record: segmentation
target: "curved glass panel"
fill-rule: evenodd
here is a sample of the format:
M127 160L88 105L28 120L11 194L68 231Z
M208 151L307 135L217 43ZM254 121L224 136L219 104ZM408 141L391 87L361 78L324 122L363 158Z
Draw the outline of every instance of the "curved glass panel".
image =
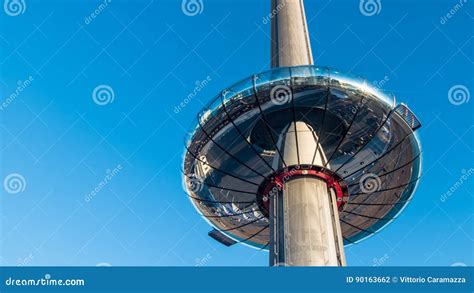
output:
M252 77L245 79L227 89L222 92L222 98L224 102L226 105L234 101L234 100L245 104L245 97L249 97L249 96L253 95L253 77Z
M287 67L283 68L279 68L259 74L255 75L255 82L257 93L270 91L273 88L279 85L284 86L290 86L290 69Z
M327 86L329 82L328 75L329 77L329 69L324 67L308 66L299 66L290 68L290 72L294 87L299 85L304 86Z

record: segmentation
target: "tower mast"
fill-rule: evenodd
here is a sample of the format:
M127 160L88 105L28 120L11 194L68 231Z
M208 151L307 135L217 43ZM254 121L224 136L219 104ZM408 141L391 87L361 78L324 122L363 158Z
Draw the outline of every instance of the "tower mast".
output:
M302 0L271 0L271 10L272 14L271 29L271 62L272 68L279 67L306 65L313 65L313 58L305 14L304 5Z
M335 194L328 187L324 180L307 175L292 176L290 171L285 176L289 179L284 183L282 188L270 200L270 248L269 261L271 266L346 266L342 236ZM284 67L304 65L313 65L313 59L304 8L303 0L271 0L271 10L273 16L271 26L272 31L271 58L272 67ZM296 121L286 127L279 136L278 147L287 166L313 165L329 167L321 145L319 144L318 133L303 121ZM274 166L280 170L283 166L281 157L275 157Z

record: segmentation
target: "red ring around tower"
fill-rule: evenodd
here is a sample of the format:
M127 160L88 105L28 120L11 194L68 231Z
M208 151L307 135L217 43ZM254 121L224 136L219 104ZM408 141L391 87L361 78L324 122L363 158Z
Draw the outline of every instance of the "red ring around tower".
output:
M289 166L274 173L266 179L264 181L260 186L257 195L257 202L263 214L267 217L269 216L269 204L270 202L269 197L274 196L275 193L283 189L285 183L295 178L302 177L311 177L321 179L327 183L327 187L333 189L336 195L337 205L339 211L342 210L349 197L347 186L343 180L335 173L321 166L303 165L296 165L294 166Z

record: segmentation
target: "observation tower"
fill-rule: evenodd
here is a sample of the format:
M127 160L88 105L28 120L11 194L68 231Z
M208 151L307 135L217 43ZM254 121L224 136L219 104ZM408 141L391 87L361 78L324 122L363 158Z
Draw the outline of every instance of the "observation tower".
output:
M251 76L223 90L198 113L196 125L186 136L183 172L183 181L192 203L214 229L208 235L227 246L243 243L269 252L269 265L274 266L346 266L344 246L358 242L379 231L397 217L412 197L421 173L421 149L415 131L422 126L411 110L404 104L395 102L395 97L384 93L363 79L328 68L314 66L303 0L271 0L271 70Z

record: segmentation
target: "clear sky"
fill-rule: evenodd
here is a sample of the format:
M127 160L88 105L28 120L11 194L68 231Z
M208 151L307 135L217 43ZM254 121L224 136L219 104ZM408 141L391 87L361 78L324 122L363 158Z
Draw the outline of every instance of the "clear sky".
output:
M266 266L268 254L242 245L227 248L206 236L211 227L197 214L183 190L180 177L184 137L201 107L221 90L241 79L269 68L270 26L264 19L269 13L269 0L243 1L203 0L197 12L183 9L181 1L80 1L20 0L20 10L5 5L0 14L0 113L1 181L9 183L0 190L0 265L143 265L150 266L239 265ZM305 4L315 63L366 77L396 95L397 101L407 103L423 123L419 133L423 148L423 175L413 200L398 219L378 234L346 249L348 264L353 266L392 265L448 266L454 264L473 265L473 175L473 101L468 101L469 91L474 92L473 73L473 3L461 0L373 1L377 7L374 15L357 1L331 0L306 0ZM450 90L461 94L448 99ZM185 99L193 92L198 93L191 99Z

